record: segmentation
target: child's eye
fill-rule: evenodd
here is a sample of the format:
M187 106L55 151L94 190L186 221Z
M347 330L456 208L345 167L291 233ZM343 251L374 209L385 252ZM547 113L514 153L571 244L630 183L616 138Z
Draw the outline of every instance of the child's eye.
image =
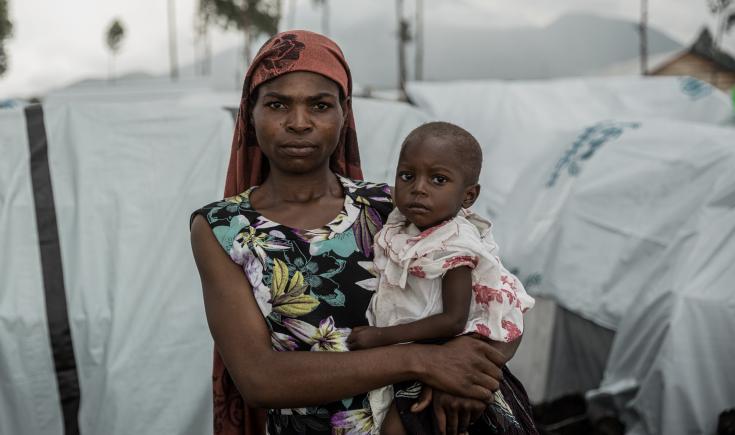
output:
M406 182L410 181L413 177L413 176L411 173L407 172L401 172L399 173L399 177L402 181Z
M444 176L440 175L433 175L431 179L432 182L440 185L445 183L449 180Z

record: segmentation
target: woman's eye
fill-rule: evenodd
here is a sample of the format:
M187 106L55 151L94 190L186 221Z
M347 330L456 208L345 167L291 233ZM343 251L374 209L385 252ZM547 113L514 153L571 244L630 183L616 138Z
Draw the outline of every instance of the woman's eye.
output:
M318 111L323 111L327 110L330 106L328 104L324 103L318 103L313 107Z
M276 109L277 110L281 109L285 107L281 102L275 101L273 102L266 103L266 106L272 109Z
M407 172L401 172L400 174L399 172L399 177L402 181L406 182L411 180L413 178L412 174L411 174Z
M441 175L433 175L431 179L433 183L437 184L441 184L440 185L445 183L449 180L447 178Z

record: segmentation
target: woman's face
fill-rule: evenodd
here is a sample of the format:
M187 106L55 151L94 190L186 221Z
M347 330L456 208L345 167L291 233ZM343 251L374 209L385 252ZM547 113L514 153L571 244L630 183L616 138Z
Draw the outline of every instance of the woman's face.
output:
M272 169L293 174L301 174L315 171L329 164L329 159L338 144L342 127L345 121L344 106L345 102L340 100L339 88L336 83L319 74L308 72L292 72L280 76L257 87L258 96L252 109L252 119L258 142Z

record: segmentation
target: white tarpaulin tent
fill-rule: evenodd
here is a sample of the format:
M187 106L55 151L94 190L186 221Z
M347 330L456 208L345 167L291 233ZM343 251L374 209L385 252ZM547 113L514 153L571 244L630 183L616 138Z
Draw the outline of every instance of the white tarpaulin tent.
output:
M574 352L553 358L553 366L548 368L549 383L558 385L545 398L560 394L559 384L575 385L581 357L605 366L598 368L596 388L606 370L601 388L589 394L597 406L621 412L632 434L713 434L719 412L735 406L735 340L735 275L735 128L718 126L731 120L732 108L726 97L703 83L681 78L647 79L632 78L609 80L592 79L549 82L417 84L410 88L410 97L437 118L453 120L475 134L484 147L486 159L482 178L484 191L492 190L485 207L496 216L496 234L505 263L516 268L532 294L552 299L568 312L601 325L580 330L566 329L567 337L555 333L551 348L568 350L587 346L589 357ZM561 322L581 328L585 323L563 318ZM594 348L595 342L607 342L609 347Z
M74 420L77 411L68 405L81 396L77 414L80 434L202 434L211 432L211 370L212 344L203 311L200 284L189 248L188 217L194 209L221 197L234 123L231 111L223 109L221 103L237 106L237 94L218 94L187 90L137 93L125 89L85 90L84 95L63 93L50 96L42 109L0 109L0 344L0 434L58 435L64 432L64 408ZM367 177L383 180L391 178L400 139L427 117L407 104L354 100L362 149L377 152L363 152ZM46 304L57 314L65 299L66 307L61 324L52 322ZM59 338L53 353L50 335ZM45 168L50 177L37 176ZM43 229L36 224L40 215Z
M458 123L478 138L483 146L485 162L482 173L483 192L481 205L490 216L495 216L501 211L506 197L514 185L522 169L554 142L556 133L579 128L609 119L659 118L719 124L732 118L732 105L726 96L712 87L695 79L670 77L660 78L619 77L615 78L592 78L543 81L486 81L428 82L409 83L407 91L410 99L435 119Z
M59 390L65 387L69 398L74 396L74 385L57 386L44 305L44 278L51 274L41 257L48 254L54 240L37 240L37 216L55 214L62 272L48 278L61 284L66 297L81 403L78 426L83 434L144 433L204 433L209 429L211 417L209 382L212 343L206 327L196 273L186 237L188 212L220 191L232 128L231 116L226 111L185 108L157 102L100 104L90 103L47 105L44 111L48 158L53 196L44 195L36 208L33 194L42 191L34 175L39 147L30 155L26 130L30 120L22 110L0 111L2 177L13 176L0 184L1 226L3 232L0 298L0 352L2 388L0 406L0 434L60 434L63 427Z
M671 411L693 423L688 433L709 430L731 388L727 381L734 356L727 338L732 336L732 256L732 177L733 128L717 127L733 114L728 99L700 82L683 79L630 79L413 84L409 92L419 109L399 103L357 99L353 102L366 179L392 182L400 142L411 129L429 119L449 120L466 127L482 141L486 158L479 211L497 218L496 232L505 260L518 268L532 290L617 333L598 398L613 393L613 405L630 414L629 422L649 428L649 433L670 428ZM0 434L61 434L65 413L73 415L73 395L81 396L78 418L81 434L209 433L211 425L210 371L212 345L203 312L199 283L188 243L188 215L192 210L221 196L233 125L231 109L240 97L236 92L215 93L195 82L164 86L73 89L50 95L41 110L0 109L0 330ZM588 128L592 129L566 164L559 163ZM74 358L70 367L61 350L72 346ZM629 233L613 231L603 223L612 222ZM559 165L553 188L544 186ZM536 343L530 335L523 345L531 351ZM635 210L621 208L635 202L646 206ZM59 317L59 301L66 301L64 315ZM677 270L676 275L657 269L665 266ZM595 151L582 160L581 148ZM707 376L693 375L694 369L708 371ZM666 179L679 190L666 191ZM523 346L515 360L527 358ZM676 384L682 378L703 380ZM634 305L624 301L638 296Z

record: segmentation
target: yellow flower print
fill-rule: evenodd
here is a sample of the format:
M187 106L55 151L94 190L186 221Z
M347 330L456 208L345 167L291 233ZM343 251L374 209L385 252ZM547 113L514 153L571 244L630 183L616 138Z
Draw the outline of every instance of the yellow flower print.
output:
M312 296L304 293L308 286L305 284L303 276L299 271L294 272L293 276L289 279L289 272L287 266L282 260L274 259L274 265L272 277L271 292L271 296L272 312L280 314L287 317L299 317L307 314L313 311L319 305L319 301Z
M336 328L333 317L329 317L321 321L318 327L296 319L288 319L284 320L284 325L295 337L312 346L310 351L320 351L343 352L348 351L346 340L350 333L350 328Z
M290 245L264 233L257 234L255 228L250 225L248 228L238 234L234 241L242 246L251 246L252 249L260 259L264 265L267 261L267 257L266 250L286 250L290 249Z

